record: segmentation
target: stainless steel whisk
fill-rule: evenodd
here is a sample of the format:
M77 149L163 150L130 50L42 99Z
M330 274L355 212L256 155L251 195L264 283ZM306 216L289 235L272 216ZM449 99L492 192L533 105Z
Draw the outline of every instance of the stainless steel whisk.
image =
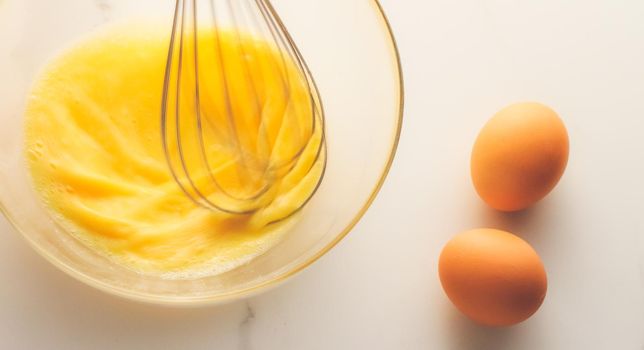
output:
M258 210L271 202L279 177L294 168L307 147L318 136L315 162L311 164L310 171L318 161L326 163L324 125L324 115L320 97L311 73L305 61L275 9L269 0L207 0L202 10L200 0L176 0L164 80L161 120L163 150L174 181L195 204L208 209L236 214L247 214ZM267 135L267 124L277 122L268 118L271 108L264 73L258 74L258 58L251 48L243 43L251 38L254 42L267 44L275 55L270 62L273 67L272 74L279 79L281 88L277 93L288 102L283 112L291 117L287 120L280 120L281 128L289 128L283 137L292 143L297 134L304 138L294 152L284 159L275 160L273 153L278 142ZM218 178L219 168L234 169L235 180L247 191L234 191ZM297 91L304 91L308 100L307 110L298 111L294 106ZM235 164L214 164L212 152L230 155ZM211 57L205 57L201 51L205 51L199 37L206 35L204 30L209 30ZM299 205L286 213L288 217L303 207L313 194L322 178L323 170L315 187ZM240 132L241 125L252 125L250 137ZM234 105L243 99L244 112ZM213 81L219 82L220 89L210 87ZM204 62L205 58L212 60L207 68ZM213 101L223 102L215 106Z

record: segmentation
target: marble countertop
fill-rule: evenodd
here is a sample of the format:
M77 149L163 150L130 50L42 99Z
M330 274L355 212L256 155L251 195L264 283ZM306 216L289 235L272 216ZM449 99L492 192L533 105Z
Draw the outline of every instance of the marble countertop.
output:
M370 211L347 238L311 267L278 288L252 298L222 306L198 309L172 309L134 303L106 295L65 276L34 253L2 218L0 224L0 348L5 349L363 349L534 350L603 349L644 350L644 102L644 2L635 1L579 0L562 2L555 0L383 1L398 38L404 65L407 92L405 122L399 153L387 182ZM558 187L547 199L529 211L506 216L487 209L477 197L469 181L468 163L470 148L481 125L500 107L519 100L537 100L553 106L564 118L571 136L571 156L568 170ZM438 253L453 234L474 227L497 227L515 232L533 245L543 258L549 277L549 291L541 310L528 321L508 329L489 329L475 325L456 312L442 292L437 275ZM107 18L112 10L108 0L95 0L95 4Z

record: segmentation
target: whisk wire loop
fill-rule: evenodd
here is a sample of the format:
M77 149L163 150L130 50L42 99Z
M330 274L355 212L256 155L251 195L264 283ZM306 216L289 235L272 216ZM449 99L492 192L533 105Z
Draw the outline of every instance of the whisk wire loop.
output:
M184 194L197 205L211 210L237 214L248 214L259 210L273 200L282 176L294 170L306 148L315 147L315 159L306 170L310 172L321 163L322 168L318 181L300 206L290 211L285 218L300 210L310 199L320 185L326 163L326 142L324 112L318 90L309 68L284 24L269 0L220 0L209 0L209 20L202 18L198 0L176 0L164 78L161 112L162 147L173 179ZM272 90L265 84L272 79L277 82L278 90ZM220 173L228 174L223 178L217 178ZM237 186L230 185L230 177ZM201 53L204 48L210 55Z

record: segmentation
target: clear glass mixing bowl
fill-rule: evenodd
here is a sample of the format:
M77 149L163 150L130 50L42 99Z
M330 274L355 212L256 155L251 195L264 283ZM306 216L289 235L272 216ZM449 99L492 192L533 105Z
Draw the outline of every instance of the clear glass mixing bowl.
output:
M195 305L221 302L249 295L275 285L307 267L328 251L348 233L366 211L378 192L392 163L401 130L403 95L401 69L394 39L381 7L376 0L277 0L273 1L306 59L317 81L326 110L328 141L328 168L321 187L303 212L299 221L283 242L249 263L223 274L190 280L167 280L138 274L112 262L83 245L53 221L32 187L23 156L23 111L30 87L39 71L52 56L85 34L106 23L141 17L155 17L170 21L174 0L104 0L90 1L68 0L0 0L0 77L0 122L0 208L12 224L42 256L75 278L109 293L137 300L162 304Z

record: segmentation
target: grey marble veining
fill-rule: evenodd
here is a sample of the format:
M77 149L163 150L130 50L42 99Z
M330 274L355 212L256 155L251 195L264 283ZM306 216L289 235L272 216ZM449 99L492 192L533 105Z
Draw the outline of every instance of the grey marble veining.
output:
M104 20L109 20L111 17L112 8L112 4L110 0L95 0L96 7L97 7L101 14Z
M252 346L251 342L252 328L253 323L256 317L255 311L250 302L246 302L246 315L240 323L239 328L239 350L251 350Z

